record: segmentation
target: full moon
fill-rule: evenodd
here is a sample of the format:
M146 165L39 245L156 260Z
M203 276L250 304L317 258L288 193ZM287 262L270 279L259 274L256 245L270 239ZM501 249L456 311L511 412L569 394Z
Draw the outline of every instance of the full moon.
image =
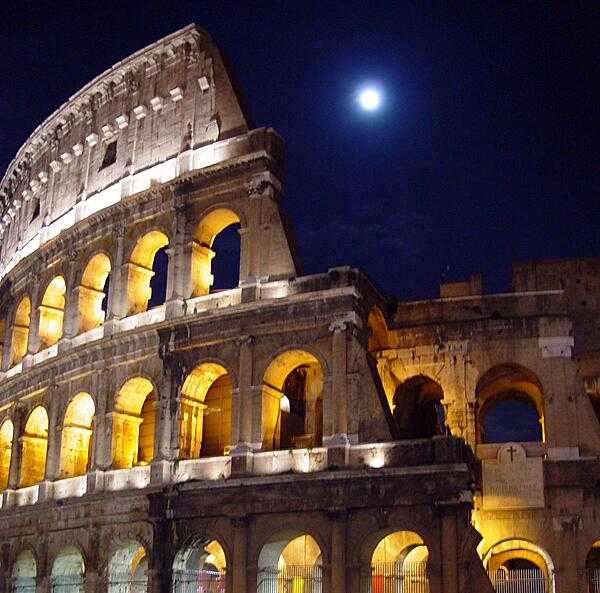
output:
M373 88L365 88L359 92L358 97L358 101L362 109L366 111L373 111L377 110L380 106L381 102L381 93L377 89Z

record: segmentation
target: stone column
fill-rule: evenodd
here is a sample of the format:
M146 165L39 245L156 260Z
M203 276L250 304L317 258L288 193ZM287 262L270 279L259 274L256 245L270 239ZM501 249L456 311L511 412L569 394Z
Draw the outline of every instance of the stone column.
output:
M11 452L11 456L7 489L4 493L4 504L8 506L12 505L14 491L19 487L19 482L21 455L21 442L20 438L22 434L25 419L23 406L17 403L12 417L13 427L13 435Z
M346 593L347 588L346 577L346 539L347 517L345 512L337 512L331 514L330 518L331 524L331 573L330 577L331 581L330 591L337 593Z
M59 342L59 351L63 351L70 347L70 340L77 335L79 327L79 287L76 283L78 254L72 251L69 255L70 269L66 283L66 289L63 328L63 334Z
M114 330L114 326L118 320L127 315L127 276L128 268L124 259L125 223L118 223L115 228L117 240L112 269L110 275L110 280L107 303L105 331L105 335L110 335Z
M23 366L26 367L30 365L32 356L38 351L40 342L39 337L39 306L40 294L39 272L34 272L35 274L32 291L31 292L31 309L29 329L27 353L23 361Z
M239 283L243 283L249 280L253 280L250 278L250 271L251 267L250 263L251 239L248 226L243 228L239 228L238 232L240 236Z
M247 557L248 535L248 525L249 521L248 517L239 517L233 519L234 529L233 556L233 560L231 570L228 570L228 578L227 589L236 593L247 593Z
M6 317L5 329L2 353L2 358L0 361L0 371L7 371L10 367L12 344L12 338L14 322L14 317L15 309L13 308L10 315Z
M175 207L174 226L173 224L174 243L172 247L172 256L169 257L169 275L172 285L167 285L167 315L169 319L183 314L183 307L185 299L189 298L192 292L192 265L191 248L192 242L186 242L187 217L184 205Z
M442 509L441 524L441 566L442 570L441 579L442 589L440 593L459 593L458 588L458 582L457 549L459 546L457 539L457 533L456 516L453 507L449 506Z
M52 497L52 482L58 477L60 465L60 459L62 428L59 416L60 403L57 391L53 388L50 394L49 413L48 444L46 461L45 476L45 480L39 485L39 501L47 500Z

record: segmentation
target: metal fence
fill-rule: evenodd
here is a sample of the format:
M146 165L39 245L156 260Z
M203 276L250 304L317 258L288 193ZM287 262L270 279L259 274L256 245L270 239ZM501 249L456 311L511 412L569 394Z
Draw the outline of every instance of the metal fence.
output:
M549 580L540 569L498 569L492 575L492 583L495 589L496 593L549 593L550 589L549 584Z
M198 570L196 571L188 570L190 571L175 571L173 574L173 585L172 589L173 593L225 593L226 589L226 575L225 571Z
M382 563L372 564L370 568L370 574L364 574L361 580L361 593L429 593L429 583L427 575L427 562L421 562L389 563Z
M600 593L600 569L590 569L587 571L588 589L589 593Z
M268 568L260 569L258 575L258 593L322 593L322 567L319 565L315 566L295 565L288 565L284 569Z
M148 587L148 579L147 575L133 575L129 572L124 572L122 573L111 573L106 583L107 585L107 593L147 593Z
M36 579L32 577L18 577L12 579L11 584L11 593L36 593Z
M51 593L84 593L84 580L82 574L74 574L72 575L59 575L51 577Z

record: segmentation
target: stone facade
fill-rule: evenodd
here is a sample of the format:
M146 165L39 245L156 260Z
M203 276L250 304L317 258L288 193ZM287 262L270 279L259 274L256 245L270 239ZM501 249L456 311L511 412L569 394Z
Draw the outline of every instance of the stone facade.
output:
M598 478L600 474L600 337L597 330L600 263L596 261L547 262L515 266L513 293L483 296L480 278L441 287L442 299L398 304L384 299L361 271L339 267L315 276L301 276L282 201L283 142L273 129L249 129L220 56L208 35L192 25L127 58L92 81L37 128L10 165L1 185L0 321L0 591L157 591L374 593L400 590L410 593L487 593L526 572L530 589L498 588L503 591L593 592L600 574ZM487 419L498 403L514 401L536 415L538 437L521 442L493 442ZM213 269L220 260L215 238L235 224L239 233L239 277L236 287L215 291ZM162 304L151 301L162 274L165 292ZM156 265L161 252L169 265Z

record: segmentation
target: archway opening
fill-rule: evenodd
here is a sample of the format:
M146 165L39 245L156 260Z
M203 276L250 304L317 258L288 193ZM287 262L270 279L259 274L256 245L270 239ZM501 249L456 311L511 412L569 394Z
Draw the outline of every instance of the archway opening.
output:
M524 540L515 539L498 543L491 548L485 556L483 562L492 583L498 593L508 593L515 591L526 593L553 593L554 589L553 574L553 565L548 554L536 545Z
M398 429L400 439L410 439L431 438L437 435L442 435L446 433L444 413L442 402L444 395L441 386L435 381L423 375L417 375L406 380L396 388L393 399L393 413Z
M148 585L148 560L145 549L137 541L129 540L119 547L111 556L108 565L108 593L146 593Z
M63 276L56 276L49 284L44 293L39 309L39 337L42 349L49 347L57 343L62 336L64 315L66 286Z
M84 561L80 551L75 546L67 546L59 551L53 562L51 574L51 587L52 593L83 593L84 589L84 578L85 570Z
M12 328L10 363L10 367L19 363L27 353L29 332L31 311L31 300L27 297L23 297L19 303L15 312L14 321Z
M37 406L32 411L29 416L25 425L24 433L21 439L21 466L19 482L19 487L27 487L38 483L44 480L45 474L48 439L48 416L45 408L41 406Z
M108 292L109 275L111 271L111 266L109 258L104 253L99 253L92 257L85 268L79 288L79 313L80 317L79 330L82 333L101 326L105 319L107 290Z
M0 427L0 491L5 490L8 486L11 459L12 455L12 445L14 433L14 429L12 421L7 418Z
M199 539L178 552L173 563L173 584L172 589L173 593L187 593L191 591L205 591L209 593L225 593L226 585L226 559L224 549L216 539Z
M477 408L477 443L534 442L541 442L545 440L543 394L540 382L531 371L517 365L500 365L491 369L482 376L476 388Z
M206 362L197 366L187 377L182 388L181 397L179 445L181 459L219 456L227 454L231 436L231 413L232 383L231 378L226 369L217 363Z
M126 381L121 388L116 398L113 419L112 451L113 465L116 469L130 468L137 465L147 465L152 461L154 454L154 442L156 399L154 387L150 381L142 377L136 377Z
M313 354L303 350L289 350L280 354L270 363L263 377L262 394L262 415L263 449L268 450L312 447L321 445L323 430L323 393L324 374L321 364Z
M592 546L586 558L586 568L589 593L600 593L600 540L598 540Z
M75 396L68 405L64 418L61 441L60 466L60 478L77 476L85 474L89 470L90 455L92 440L92 424L95 412L95 407L92 397L86 393L80 393Z
M201 296L209 294L213 285L217 289L231 288L238 285L239 281L240 251L239 226L240 220L237 214L225 208L217 208L204 217L195 230L192 248L192 296Z
M379 540L370 557L370 565L361 570L361 593L429 593L429 584L427 572L428 550L421 537L416 533L409 531L398 531L388 534Z
M32 552L29 550L23 550L17 557L12 570L11 576L13 593L35 593L36 589L37 564Z
M306 533L291 531L285 531L275 535L262 547L258 561L258 593L322 593L322 556L320 547L314 538Z
M127 287L128 305L128 316L148 310L149 303L153 306L164 303L164 297L166 290L168 267L168 259L165 250L169 243L168 237L160 231L156 230L149 232L138 240L132 252L128 265L128 283Z

